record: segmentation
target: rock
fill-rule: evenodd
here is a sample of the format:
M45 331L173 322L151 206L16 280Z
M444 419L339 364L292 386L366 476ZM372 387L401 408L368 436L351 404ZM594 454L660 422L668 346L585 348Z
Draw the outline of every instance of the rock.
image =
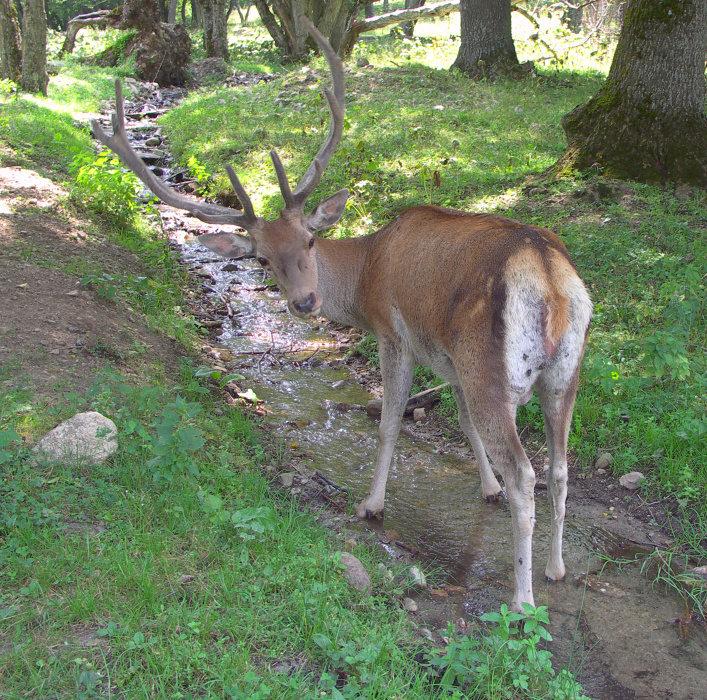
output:
M641 472L635 471L621 477L619 481L620 485L624 488L630 490L635 490L639 488L641 482L645 479L644 475Z
M283 473L279 475L279 479L282 486L288 488L292 487L295 474L293 473Z
M33 449L38 458L52 462L61 461L67 461L74 462L78 460L94 464L98 464L104 461L117 450L117 429L115 423L98 412L92 411L77 414L59 425L42 437Z
M404 597L403 603L404 609L408 612L413 613L418 610L418 604L412 599L408 597Z
M675 196L679 201L684 202L693 197L695 190L690 186L685 184L681 184L676 187L675 192Z
M600 454L597 459L595 463L595 469L599 470L600 469L606 470L609 465L613 463L613 456L609 453L605 452Z
M416 408L413 412L413 418L416 423L418 422L422 422L425 418L426 416L426 412L424 408Z
M147 139L146 138L145 145L148 147L156 147L160 145L162 140L158 137L154 136Z
M382 399L372 399L367 402L365 409L367 414L371 417L376 417L381 415L382 411Z
M684 582L694 587L698 587L703 588L707 587L707 566L699 566L691 569L685 572Z
M339 562L343 567L343 574L351 586L360 592L369 595L371 591L371 580L362 563L352 554L345 552L341 556Z
M409 573L412 585L419 588L426 588L427 586L426 578L423 572L417 567L415 566L410 568Z

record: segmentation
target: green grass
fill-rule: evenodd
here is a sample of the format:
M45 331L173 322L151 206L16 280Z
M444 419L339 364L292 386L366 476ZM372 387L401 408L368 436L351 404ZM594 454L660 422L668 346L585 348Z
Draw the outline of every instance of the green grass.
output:
M31 467L20 455L3 466L0 551L2 668L0 686L3 697L18 697L31 687L38 697L178 697L186 691L201 697L239 697L249 670L266 679L276 697L292 697L289 692L313 681L304 678L324 662L312 641L313 634L325 634L336 640L354 639L363 649L373 642L386 645L400 665L400 678L410 674L411 664L396 646L397 633L404 625L404 613L377 597L366 602L351 594L331 556L338 549L307 516L272 491L258 466L264 457L247 416L230 409L222 418L207 416L210 401L186 367L182 385L167 390L157 387L130 388L119 376L109 372L97 386L90 406L114 417L122 435L120 452L98 471L70 463L45 468ZM161 417L170 406L182 416L172 434L201 442L177 451L170 478L165 478L164 463L151 466ZM260 507L269 514L270 529L239 530L213 516L205 504L217 496L233 514ZM304 651L310 656L302 671L289 678L272 670L272 666L287 659L299 660ZM375 571L368 549L356 552ZM175 391L186 397L180 409L175 409ZM401 680L380 682L401 692ZM73 409L88 407L85 401L77 400Z

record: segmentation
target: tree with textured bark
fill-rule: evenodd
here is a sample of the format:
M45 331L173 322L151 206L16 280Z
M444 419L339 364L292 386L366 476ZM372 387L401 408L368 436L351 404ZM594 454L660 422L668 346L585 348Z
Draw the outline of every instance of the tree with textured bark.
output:
M44 0L26 0L23 15L22 48L22 66L21 83L22 89L28 92L40 93L46 96L49 79L46 68L46 36L47 32Z
M227 61L229 57L227 31L227 20L229 12L229 0L199 0L201 13L205 51L208 58L219 57Z
M416 25L416 21L409 21L401 23L400 27L404 35L408 37L413 37L414 29ZM413 9L424 6L426 0L405 0L405 9Z
M0 0L0 78L6 78L18 83L21 75L21 36L17 13L13 0Z
M530 73L533 67L530 62L521 65L517 57L511 30L511 0L461 0L460 5L461 28L460 33L461 42L458 55L452 67L476 79L486 78L491 79L507 75L520 76Z
M269 3L265 0L254 0L255 5L266 28L285 57L297 59L307 54L306 42L308 34L301 20L303 16L308 18L327 39L335 51L339 52L345 35L361 9L365 4L365 0L273 0Z
M562 121L568 143L567 151L555 167L556 173L597 168L607 175L623 179L662 183L669 181L707 186L707 117L705 109L705 56L707 49L707 0L628 0L622 28L610 71L606 81L594 97L565 116Z

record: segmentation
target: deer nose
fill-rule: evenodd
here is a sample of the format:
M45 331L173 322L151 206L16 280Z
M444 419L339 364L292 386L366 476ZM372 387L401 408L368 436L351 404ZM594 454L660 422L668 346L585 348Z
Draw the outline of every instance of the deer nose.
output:
M316 299L313 292L303 301L293 301L293 307L298 313L305 314L311 313L315 307Z

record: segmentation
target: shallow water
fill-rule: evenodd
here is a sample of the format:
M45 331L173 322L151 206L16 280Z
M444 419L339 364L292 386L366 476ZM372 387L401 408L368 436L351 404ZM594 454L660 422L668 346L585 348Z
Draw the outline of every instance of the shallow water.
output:
M545 492L536 493L537 526L534 537L535 605L549 605L555 669L572 667L589 695L598 699L646 698L707 699L707 639L703 625L681 626L677 621L686 611L680 598L652 585L635 564L621 571L603 564L599 556L632 557L637 548L623 544L621 538L575 515L570 490L564 553L568 573L566 582L546 585L543 574L549 543L550 512ZM238 355L249 386L272 412L266 418L307 456L309 468L320 471L361 497L367 492L377 445L377 423L360 410L348 410L340 404L363 406L370 397L350 375L346 365L329 362L338 357L338 341L315 323L291 318L280 295L264 288L263 274L257 265L240 260L238 272L221 272L224 262L207 262L214 257L197 246L185 246L184 258L212 274L211 288L229 302L235 316L224 323L220 343ZM421 603L420 622L441 629L450 621L496 609L512 597L513 573L510 513L506 503L488 504L482 499L478 471L471 456L458 450L442 453L404 428L391 466L384 521L369 523L378 532L395 530L402 541L417 548L423 564L441 570L446 581L464 586L468 593Z

